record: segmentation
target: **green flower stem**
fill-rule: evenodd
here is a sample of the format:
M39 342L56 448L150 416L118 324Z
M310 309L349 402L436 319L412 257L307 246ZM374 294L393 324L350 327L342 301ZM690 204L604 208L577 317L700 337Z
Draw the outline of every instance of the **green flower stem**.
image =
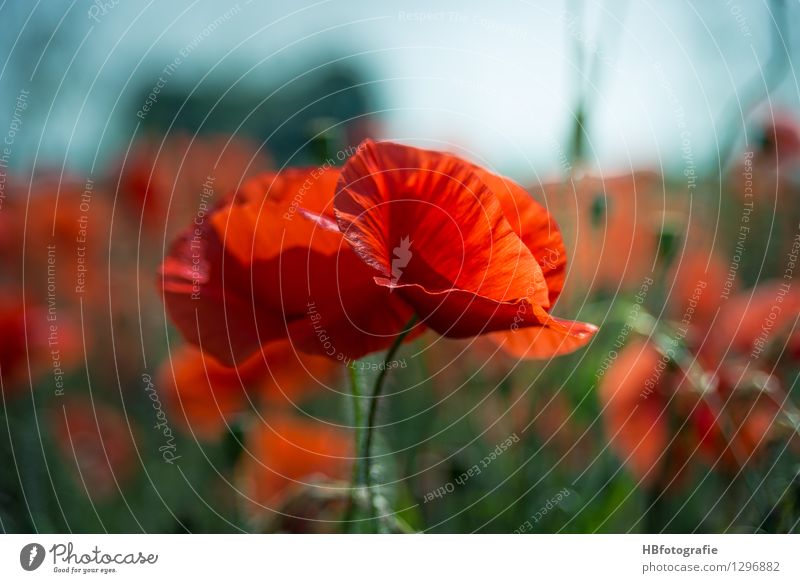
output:
M359 488L363 488L366 494L368 511L370 522L375 516L375 508L372 490L372 447L374 439L378 400L382 393L388 371L401 345L416 323L417 319L414 315L409 321L388 350L384 358L383 365L376 379L371 392L366 424L363 424L363 413L361 405L361 379L358 371L351 369L350 377L351 381L351 390L354 402L354 424L356 428L356 446L359 453L355 463L352 482L348 504L344 518L344 529L348 531L355 514L356 506L356 496Z
M356 360L349 367L349 372L352 401L352 409L355 444L355 452L360 450L363 437L363 424L364 420L363 409L361 402L363 395L362 389L363 379ZM357 464L354 465L352 482L357 483Z
M370 398L366 430L360 457L362 464L362 481L369 495L371 487L371 453L376 421L378 400L382 392L388 370L399 348L406 337L416 323L416 317L412 316L401 333L397 337L387 352L384 358L384 365L377 376ZM372 502L369 507L372 508Z
M363 435L363 409L361 401L363 397L362 387L363 383L363 378L357 361L354 361L348 365L350 384L355 447L353 451L360 452ZM355 514L356 504L355 500L357 487L359 483L360 464L357 459L353 466L351 478L351 485L348 495L348 501L343 520L343 532L349 532Z

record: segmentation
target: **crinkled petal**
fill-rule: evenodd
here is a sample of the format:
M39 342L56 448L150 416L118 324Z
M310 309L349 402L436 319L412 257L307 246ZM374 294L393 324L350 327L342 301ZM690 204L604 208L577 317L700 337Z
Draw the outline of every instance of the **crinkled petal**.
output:
M454 156L390 143L377 144L367 141L342 170L335 202L335 210L340 229L360 258L377 271L376 282L394 290L413 306L426 324L441 334L458 336L473 335L496 329L509 328L519 303L535 304L547 308L550 304L545 277L535 257L508 223L499 200L481 179L474 166Z

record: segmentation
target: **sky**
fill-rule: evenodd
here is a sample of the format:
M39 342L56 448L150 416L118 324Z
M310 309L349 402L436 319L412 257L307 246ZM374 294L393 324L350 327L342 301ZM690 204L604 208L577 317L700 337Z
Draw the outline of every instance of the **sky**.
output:
M153 86L166 65L185 54L167 83L190 92L208 80L245 86L265 95L300 74L340 62L357 71L374 95L371 105L381 122L381 137L458 151L525 183L562 172L579 101L587 104L588 165L605 173L647 166L678 172L687 149L699 164L709 164L730 128L742 129L739 103L744 85L759 80L772 49L774 23L768 2L739 0L651 2L442 1L432 10L429 1L371 2L364 1L272 2L65 0L40 1L4 0L0 5L0 134L16 126L10 167L25 170L47 164L83 172L116 157L134 131L143 88ZM800 84L792 67L757 114L800 109ZM800 3L791 2L784 15L781 47L792 61L800 55L800 34L788 23L800 21ZM21 92L29 92L29 107L15 120L15 101Z

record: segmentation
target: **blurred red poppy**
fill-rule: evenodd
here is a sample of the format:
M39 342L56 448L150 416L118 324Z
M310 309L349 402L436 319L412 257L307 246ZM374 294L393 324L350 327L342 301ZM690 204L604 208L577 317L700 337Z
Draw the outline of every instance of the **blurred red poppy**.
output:
M0 290L0 371L2 379L2 390L5 397L9 398L33 386L26 381L35 382L47 375L47 384L55 394L63 393L65 375L81 361L82 349L80 332L68 317L54 318L58 313L29 301L23 304L20 292L5 288Z
M323 484L332 480L345 480L349 477L352 455L352 440L347 432L314 421L304 420L284 414L266 416L266 421L256 427L247 436L246 449L237 471L242 489L257 513L276 508L294 491L307 487L324 488Z
M86 398L71 398L51 411L51 420L56 442L67 464L74 472L76 482L92 496L107 497L119 492L125 481L131 478L135 468L135 447L128 419L113 407Z
M49 354L47 347L47 327L31 326L33 319L29 317L33 313L41 313L39 309L31 306L28 307L28 318L22 304L4 293L0 303L0 328L2 332L0 336L0 374L2 378L2 388L4 396L8 398L24 387L23 379L27 378L28 364L32 365L31 373L34 374Z
M203 354L200 350L189 346L181 346L172 351L169 358L162 363L156 378L156 387L162 388L166 396L166 402L176 420L197 438L209 440L216 438L224 431L227 421L245 407L247 398L244 387L252 375L252 366L245 363L236 368L224 367L211 357Z
M225 366L193 346L180 346L172 352L169 359L162 363L157 378L157 386L164 388L169 406L190 431L199 439L215 439L225 430L227 420L264 400L270 409L290 403L307 392L317 389L328 380L333 365L328 359L296 353L288 341L270 343L259 353L233 368Z
M15 183L13 197L3 202L1 217L2 223L0 277L17 296L33 299L27 306L39 305L44 313L40 318L34 312L28 315L39 319L37 326L46 334L54 369L65 369L73 363L84 364L83 351L88 351L96 360L113 359L117 362L117 374L136 373L142 365L135 359L141 345L137 335L124 333L129 329L143 332L146 319L138 313L147 304L130 290L137 288L136 254L129 245L130 232L124 223L112 224L112 212L106 190L92 179L78 180L75 176L41 173L25 184ZM96 374L108 376L109 385L114 371L100 368Z
M765 282L751 290L739 291L726 265L705 245L692 238L685 255L677 258L672 273L667 312L676 324L676 335L668 345L659 347L653 339L631 341L621 352L602 380L599 390L605 424L613 446L635 475L648 484L670 477L696 453L708 463L730 473L756 458L768 443L780 435L782 405L786 396L778 379L763 366L771 344L784 346L792 331L790 327L800 313L800 296L782 282Z
M770 443L787 432L786 424L780 422L783 417L782 404L787 397L777 378L757 369L751 369L735 362L724 364L719 370L717 389L711 399L705 398L691 411L691 420L699 439L699 453L704 456L708 463L716 464L723 470L731 473L748 463L756 460Z
M797 319L800 314L800 290L781 280L774 280L761 282L756 288L742 292L732 297L721 307L714 334L709 337L704 353L712 365L732 355L751 356L754 360L762 357L777 358L792 335L797 332Z
M653 483L660 475L660 468L667 460L665 453L671 435L668 421L667 404L669 397L668 391L662 391L665 381L657 371L661 356L652 344L641 341L633 341L621 351L613 365L606 373L599 387L599 396L602 406L603 420L612 446L634 475L646 483Z
M14 184L12 196L3 203L2 268L0 275L9 279L15 287L24 278L26 295L37 294L40 298L56 292L59 307L76 306L80 299L95 290L104 280L107 264L111 215L105 195L92 181L44 173L25 184Z
M603 378L599 388L605 426L612 446L634 475L645 484L675 485L680 483L680 475L694 456L701 456L707 464L731 473L756 459L766 446L781 435L779 420L785 393L780 389L777 379L757 370L747 371L734 362L722 364L702 380L704 387L698 386L699 379L692 379L649 341L635 340L625 347ZM760 379L769 379L769 387L759 386Z
M694 336L698 333L704 336L711 326L718 324L718 312L727 297L739 290L735 280L729 277L729 270L717 253L712 251L709 246L691 237L686 246L685 252L676 257L666 283L667 291L667 308L669 316L676 321L686 320L691 326L689 333ZM693 338L689 340L701 348L705 338Z
M244 137L224 135L190 135L178 132L164 137L146 136L136 141L120 162L114 178L124 204L135 213L135 224L148 232L159 234L158 244L162 237L172 238L176 232L176 225L180 228L200 213L219 203L219 198L238 188L247 179L272 166L271 158L258 144Z

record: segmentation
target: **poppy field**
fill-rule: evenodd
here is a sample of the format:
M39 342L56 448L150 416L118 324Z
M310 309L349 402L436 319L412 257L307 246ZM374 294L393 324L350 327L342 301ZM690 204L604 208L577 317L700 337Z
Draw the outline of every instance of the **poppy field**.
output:
M685 22L716 22L709 34L740 83L719 90L724 97L691 101L680 79L700 79L715 67L691 41L661 40L663 52L640 39L673 29L650 21L642 8L573 3L516 19L459 7L458 12L361 7L328 20L347 34L330 38L310 7L299 16L249 4L187 6L171 42L158 37L119 54L129 29L168 31L173 16L148 28L138 18L154 9L100 1L74 10L65 3L47 16L22 3L0 4L20 45L2 44L4 113L0 124L0 401L0 533L797 533L800 528L800 98L795 75L797 7L777 1L754 7L666 19L678 32ZM548 115L515 110L493 92L513 93L499 82L462 39L440 46L451 28L474 33L499 50L496 67L535 66L556 57L522 51L545 27L563 31L555 67L565 72L563 88L550 82L560 126L551 141L544 130ZM658 93L660 102L641 101L670 137L649 150L632 139L622 157L610 155L608 126L634 106L612 88L626 67L654 76L649 84L631 73L623 87ZM442 80L422 72L405 76L392 51L443 71L454 61L475 72L442 82L443 91L476 96L397 106L378 95L429 90ZM281 22L273 53L247 44L249 26ZM761 68L752 71L724 51L751 37ZM359 19L371 10L389 22L385 38L371 36ZM508 147L497 147L477 114L492 110ZM655 66L638 64L634 39L653 51ZM670 67L680 47L700 71ZM112 73L86 55L94 49L117 69ZM534 93L509 97L548 107ZM334 39L355 43L333 58ZM61 16L87 34L62 30ZM303 53L306 32L321 38ZM375 63L347 59L373 51ZM588 41L590 13L601 21Z

